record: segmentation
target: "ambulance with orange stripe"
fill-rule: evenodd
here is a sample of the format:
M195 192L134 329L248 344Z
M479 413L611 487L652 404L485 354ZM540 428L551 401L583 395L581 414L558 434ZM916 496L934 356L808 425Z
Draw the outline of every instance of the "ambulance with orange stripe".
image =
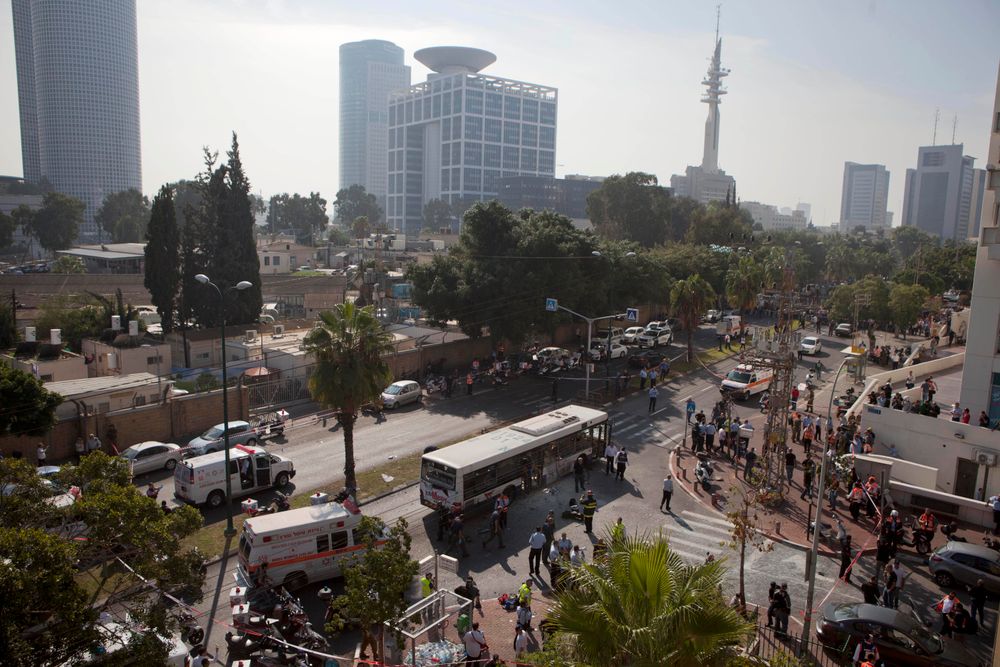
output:
M747 400L753 395L769 389L772 378L772 370L765 368L756 368L747 364L739 364L721 381L720 390L723 394L731 394L736 400Z
M265 563L267 582L291 589L340 576L342 565L358 551L365 548L364 539L359 530L362 514L356 504L349 498L342 503L326 502L284 512L257 516L245 520L240 540L236 578L243 586L250 587L259 577L259 570Z

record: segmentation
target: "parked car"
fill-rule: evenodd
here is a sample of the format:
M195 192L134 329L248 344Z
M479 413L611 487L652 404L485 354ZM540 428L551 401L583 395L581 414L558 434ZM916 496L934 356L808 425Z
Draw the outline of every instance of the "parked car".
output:
M638 326L626 328L623 334L622 339L623 344L629 345L636 344L638 336L644 332L645 328Z
M853 332L853 325L850 323L844 322L837 325L834 332L836 336L841 337L850 337Z
M962 542L949 541L935 550L928 558L929 568L937 583L947 589L955 588L956 583L960 585L974 586L978 580L982 579L986 588L994 594L1000 594L1000 553L986 546Z
M607 353L607 347L606 343L598 341L592 341L591 348L591 358L596 361L602 361L608 358ZM624 358L628 352L626 347L619 343L612 343L610 353L610 359Z
M225 438L226 430L223 424L217 424L198 437L190 441L188 445L190 456L199 456L213 452L222 451L225 446ZM257 445L258 437L256 430L246 421L237 420L228 422L229 426L228 430L229 446L231 448L236 445Z
M720 311L712 309L714 310L708 310L706 314L702 318L703 322L709 323L713 323L717 322L721 315Z
M837 649L845 647L852 652L859 641L869 634L874 635L880 656L886 664L895 667L985 667L983 663L965 648L953 640L944 638L933 632L912 616L901 611L875 605L854 603L828 603L823 608L816 629L817 638L825 645Z
M130 446L121 453L121 457L128 461L133 475L138 475L157 470L163 470L172 471L182 458L182 452L180 446L176 444L153 441L147 441Z
M637 343L639 347L656 347L662 345L670 345L673 339L672 332L668 327L662 326L647 326L644 332L638 336Z
M822 350L822 342L819 338L812 336L807 336L802 339L799 346L799 350L801 354L810 355L818 355Z
M566 348L552 347L541 348L535 355L541 363L546 363L552 361L556 361L561 358L570 356L570 352Z
M628 365L631 367L640 368L658 365L664 358L663 354L653 351L648 351L640 353L633 354L628 357Z
M401 380L393 383L382 392L381 397L383 406L388 409L399 407L406 404L419 401L422 395L420 384L412 380Z

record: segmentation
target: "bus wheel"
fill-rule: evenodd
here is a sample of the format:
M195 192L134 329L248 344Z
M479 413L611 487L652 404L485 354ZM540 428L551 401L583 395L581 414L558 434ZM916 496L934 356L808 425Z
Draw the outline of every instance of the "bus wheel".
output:
M292 590L301 588L308 584L308 578L304 571L296 571L286 576L282 585L287 589Z
M217 508L223 505L225 500L225 496L223 492L219 490L217 490L210 493L207 499L207 503L209 507L213 508Z

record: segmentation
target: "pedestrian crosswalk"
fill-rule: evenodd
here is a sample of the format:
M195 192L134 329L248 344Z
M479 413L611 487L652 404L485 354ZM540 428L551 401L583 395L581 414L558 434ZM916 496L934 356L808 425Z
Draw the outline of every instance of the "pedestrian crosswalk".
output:
M685 510L663 522L663 532L672 550L692 564L705 562L709 553L715 558L734 555L728 544L731 540L731 524L724 518Z

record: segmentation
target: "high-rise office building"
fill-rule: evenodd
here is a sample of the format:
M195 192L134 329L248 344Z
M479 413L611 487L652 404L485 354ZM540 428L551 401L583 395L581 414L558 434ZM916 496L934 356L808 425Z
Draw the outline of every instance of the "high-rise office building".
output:
M417 51L413 57L433 71L426 81L391 94L389 102L389 148L387 217L390 227L410 235L418 234L422 226L423 205L438 197L455 207L497 197L501 178L522 175L554 176L555 163L557 92L555 88L480 74L480 70L496 61L493 54L479 49L460 47L434 47Z
M889 173L883 164L860 164L852 162L845 162L842 191L842 198L840 218L840 229L851 231L861 224L869 231L890 226L887 208L889 181Z
M404 50L393 43L381 40L364 40L340 45L340 126L339 187L344 188L357 184L364 186L366 191L375 195L381 208L385 208L387 172L388 101L390 92L408 87L410 83L410 68L404 64Z
M93 220L106 195L132 188L141 189L141 167L136 11L135 0L12 0L24 178L34 183L45 177L56 191L76 197L86 204L84 223L79 236L86 240L100 239L100 231Z
M703 203L714 201L723 201L730 196L735 197L735 180L718 167L720 120L719 106L722 96L728 92L722 85L722 79L730 74L730 70L721 66L721 55L722 41L719 36L717 23L715 49L707 74L702 83L707 88L701 101L709 105L709 110L705 128L702 165L698 166L688 166L684 175L671 175L671 188L676 196L689 197Z
M1000 421L1000 334L997 329L1000 318L1000 254L1000 148L1000 70L998 72L994 111L991 117L991 132L988 153L984 161L989 166L983 175L984 195L981 211L981 227L976 260L960 400L961 406L970 409L973 424L977 423L980 412L985 411L994 426Z
M916 169L907 169L902 214L902 224L915 226L942 239L956 239L965 240L974 226L969 218L979 207L979 203L973 201L975 175L973 166L974 158L964 155L964 147L961 143L950 145L926 146L918 148L918 165Z

